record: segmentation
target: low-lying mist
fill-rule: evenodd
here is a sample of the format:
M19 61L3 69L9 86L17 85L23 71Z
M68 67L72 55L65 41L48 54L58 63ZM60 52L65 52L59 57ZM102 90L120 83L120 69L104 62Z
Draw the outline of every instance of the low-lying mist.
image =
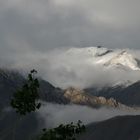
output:
M129 109L128 111L120 110L112 108L104 108L94 109L86 106L76 105L64 105L48 103L43 103L43 105L39 111L37 112L37 116L38 120L42 120L44 121L40 121L40 125L48 128L57 126L62 123L65 123L76 122L79 120L81 120L85 125L93 122L102 121L116 116L123 115L140 115L140 110L136 111L137 110L130 111Z

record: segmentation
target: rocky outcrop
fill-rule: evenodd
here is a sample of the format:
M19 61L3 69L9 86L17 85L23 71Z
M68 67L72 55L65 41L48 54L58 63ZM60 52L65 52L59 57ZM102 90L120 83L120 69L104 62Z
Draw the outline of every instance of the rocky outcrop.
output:
M64 93L64 97L68 99L68 101L69 99L71 103L83 105L87 105L93 107L98 107L103 106L112 107L124 109L128 109L130 108L118 102L115 99L111 98L107 99L104 97L99 96L101 97L99 97L90 95L83 90L74 88L71 87L71 88L66 89Z

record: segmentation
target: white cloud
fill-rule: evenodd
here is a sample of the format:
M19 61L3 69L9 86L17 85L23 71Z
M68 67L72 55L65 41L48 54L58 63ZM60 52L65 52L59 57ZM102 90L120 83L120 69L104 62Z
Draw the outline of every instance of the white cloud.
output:
M69 53L69 51L62 50L61 52L59 51L52 51L52 53L46 55L46 60L47 58L46 66L44 63L44 71L46 68L46 79L50 79L48 80L55 85L58 86L65 88L71 86L79 87L81 88L85 88L93 86L101 86L112 85L123 81L123 82L128 80L132 82L135 82L140 79L140 75L139 77L140 72L138 71L128 70L126 71L121 69L107 68L102 65L98 64L95 64L94 59L96 59L97 58L89 55L85 52L76 53L78 52L76 50L71 53ZM47 67L48 61L49 63L49 67ZM134 56L135 58L135 54L133 54ZM130 52L131 54L131 49ZM115 55L117 54L112 54Z
M24 69L29 70L33 68L37 69L39 73L44 79L48 81L55 86L61 87L62 88L66 88L72 86L80 88L84 88L96 86L99 87L110 85L108 86L114 85L117 83L121 83L129 81L134 82L140 80L140 72L138 71L131 70L127 69L126 70L117 68L111 67L106 67L102 65L98 64L95 63L95 59L100 59L97 57L93 57L93 54L90 55L84 51L78 53L76 50L71 52L71 49L66 50L68 49L60 48L62 49L57 49L51 50L46 53L39 52L33 51L35 52L31 53L28 50L28 48L26 53L22 55L16 55L18 59L14 59L10 56L11 61L11 68L13 68ZM135 59L135 55L140 61L140 51L136 50L128 50L129 53L133 53L132 54ZM122 50L116 50L111 55L109 59L110 59L119 52ZM105 56L104 59L106 59Z
M80 1L78 2L74 0L52 0L51 2L58 6L61 6L66 7L64 6L69 7L74 6L76 4L80 2L82 1Z

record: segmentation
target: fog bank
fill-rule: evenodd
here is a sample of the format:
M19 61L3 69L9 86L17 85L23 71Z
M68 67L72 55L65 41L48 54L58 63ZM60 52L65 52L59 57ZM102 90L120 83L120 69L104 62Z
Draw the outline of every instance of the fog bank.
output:
M57 126L62 123L65 123L76 122L79 120L81 120L84 124L88 124L93 122L102 121L111 118L115 116L122 115L140 115L140 110L138 111L127 111L110 108L111 109L107 108L94 109L86 106L76 105L64 105L48 103L44 103L44 104L41 108L37 113L38 120L42 120L43 119L45 121L40 121L40 125L42 126L42 125L46 127L53 127Z

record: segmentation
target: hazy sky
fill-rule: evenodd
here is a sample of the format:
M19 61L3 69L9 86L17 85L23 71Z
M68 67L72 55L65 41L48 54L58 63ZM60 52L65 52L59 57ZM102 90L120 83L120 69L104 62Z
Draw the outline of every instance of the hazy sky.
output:
M139 48L140 46L140 7L140 0L0 0L0 43L1 41L0 51L3 56L7 51L11 53L20 51L24 52L29 51L35 50L40 51L45 51L49 48L72 46L81 46L102 45L109 48L127 48L125 47L134 48Z
M140 48L140 14L140 0L0 0L0 59L1 63L12 64L18 60L23 60L28 54L31 58L46 52L49 50L56 48L74 46L80 47L93 46L101 45L108 48Z

